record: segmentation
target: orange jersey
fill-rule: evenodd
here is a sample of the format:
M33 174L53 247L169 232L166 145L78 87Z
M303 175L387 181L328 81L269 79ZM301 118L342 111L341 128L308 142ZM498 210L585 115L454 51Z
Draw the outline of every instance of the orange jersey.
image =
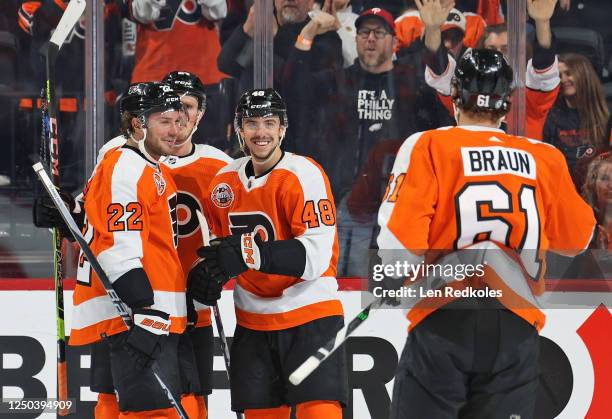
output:
M216 84L226 75L219 71L217 64L217 58L221 50L218 30L213 22L209 21L202 16L202 6L193 0L169 0L166 7L162 8L160 17L153 23L145 25L138 23L136 46L136 62L131 79L131 83L160 80L168 73L175 70L187 71L196 74L204 84ZM131 11L131 0L128 6Z
M193 150L189 155L180 157L170 156L163 161L163 165L170 169L170 174L177 187L178 192L177 205L178 229L179 240L178 251L183 270L187 276L197 259L196 250L203 245L201 230L195 213L196 209L205 212L203 203L208 197L209 185L216 173L233 160L229 156L215 148L207 145L195 144ZM198 316L196 327L211 326L210 307L194 301Z
M195 210L204 211L203 200L207 197L209 183L217 172L232 160L229 156L215 148L207 145L196 144L189 155L180 157L172 156L162 159L162 164L169 169L178 191L177 198L177 210L179 238L178 251L184 273L188 274L196 260L196 250L203 245L198 221L195 215ZM211 325L210 307L204 305L194 300L194 305L198 314L196 327L203 327ZM117 136L106 143L99 151L97 161L101 162L105 154L125 144L126 140L124 136Z
M176 216L176 187L166 168L148 160L136 149L125 146L108 152L97 166L85 189L84 196L86 221L84 235L111 283L132 269L143 268L154 291L153 308L169 313L171 321L171 333L181 333L186 326L185 279L177 251L178 241L178 224ZM77 275L77 283L73 297L74 309L70 344L81 345L98 341L102 334L112 335L127 329L107 295L104 288L81 253Z
M398 40L396 51L401 48L408 47L416 40L422 37L425 29L421 19L418 10L409 10L395 20L396 28L396 36ZM463 44L471 48L476 48L480 39L484 34L486 23L482 17L474 13L466 12L464 15L466 19L466 29L463 40Z
M323 317L343 314L342 305L338 298L336 275L338 252L335 206L328 179L322 168L311 159L290 153L285 154L272 170L259 177L248 176L245 169L250 158L238 159L221 170L210 184L209 194L210 199L206 201L206 213L213 234L219 237L256 231L268 241L297 239L304 245L306 252L306 262L304 272L301 277L267 274L252 269L238 276L234 294L237 323L244 327L256 330L280 330L290 328Z
M460 249L482 245L496 250L497 266L489 266L487 283L505 291L499 299L505 306L540 329L544 323L544 314L532 304L533 294L538 295L544 291L543 275L545 268L541 252L548 249L575 253L586 248L589 244L595 223L593 211L576 192L563 156L556 148L539 141L509 135L498 129L467 126L445 128L414 134L405 141L398 152L385 197L379 211L380 234L377 241L380 249L410 249L417 255L419 250L434 249ZM436 308L420 309L417 305L408 314L412 327ZM525 287L525 282L529 284L528 292L516 291ZM440 306L449 301L439 300ZM457 282L455 286L466 286Z
M525 96L526 102L526 114L525 137L541 140L543 135L543 128L549 111L552 107L556 99L559 90L560 82L558 67L558 61L555 57L555 62L549 68L541 70L536 70L532 64L532 60L529 60L527 67ZM447 109L452 116L453 110L450 94L451 81L456 67L456 62L453 57L448 55L449 63L445 71L442 75L436 75L428 66L425 71L425 78L428 85L437 90L439 99Z

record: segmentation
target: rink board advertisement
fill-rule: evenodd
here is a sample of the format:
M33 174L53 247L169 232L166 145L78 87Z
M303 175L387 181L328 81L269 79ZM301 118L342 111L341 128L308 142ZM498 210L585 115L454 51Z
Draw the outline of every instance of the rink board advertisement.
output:
M557 294L572 295L577 300L585 299L584 308L546 309L547 321L542 333L542 367L544 375L539 392L539 418L604 418L612 409L612 346L609 341L612 331L612 316L606 307L611 307L609 294L574 292ZM0 290L0 304L2 315L0 322L0 382L3 399L36 398L56 398L56 332L53 290L45 289L25 291L38 286L16 285L10 290ZM348 419L386 418L393 384L393 376L406 336L407 322L401 310L379 310L371 316L347 343L349 358L349 381L352 388L352 396L344 417ZM68 417L93 418L92 410L97 395L88 388L90 359L87 347L70 347L67 356L68 367L69 397L75 401L76 412ZM236 418L229 410L230 402L222 355L217 343L214 380L215 389L209 399L209 417L215 419ZM220 306L226 332L231 336L235 323L231 291L225 291ZM345 290L340 293L347 319L359 313L361 301L360 292ZM66 334L70 331L72 291L67 291L65 296L66 312ZM22 413L9 416L19 418L56 417L53 413L32 414ZM592 303L599 298L602 304Z

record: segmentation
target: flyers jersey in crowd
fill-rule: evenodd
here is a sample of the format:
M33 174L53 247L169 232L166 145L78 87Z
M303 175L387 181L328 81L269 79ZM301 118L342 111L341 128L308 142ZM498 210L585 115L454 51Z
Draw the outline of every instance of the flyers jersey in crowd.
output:
M170 314L171 332L181 333L186 326L185 279L177 252L178 238L178 224L176 216L176 187L166 168L148 160L136 149L124 146L107 152L98 164L84 191L85 225L84 234L99 262L112 283L128 271L137 268L143 268L154 291L154 303L152 307ZM77 283L73 297L74 309L70 343L74 345L87 344L99 340L101 334L112 335L125 330L125 326L98 279L81 253L77 274Z
M539 295L544 291L543 274L545 270L544 261L539 250L552 250L574 255L589 245L595 223L593 211L576 192L562 154L556 148L536 140L508 135L498 129L470 126L442 128L414 134L405 141L398 152L384 199L379 211L378 220L381 227L378 243L380 249L407 249L416 254L425 249L462 249L484 240L499 249L498 254L508 255L507 261L521 269L514 269L522 278L521 286L512 287L499 299L505 306L537 327L543 326L543 314L529 302L532 294ZM412 328L435 308L430 305L430 309L420 311L417 305L407 314ZM509 283L497 266L488 266L489 284ZM521 254L520 263L512 250L531 249ZM522 295L517 289L524 288L525 280L530 289ZM440 299L438 307L453 299ZM467 281L456 281L454 285L465 286ZM516 281L516 273L509 279Z
M255 232L268 241L298 239L306 249L306 261L303 274L299 277L267 274L252 269L238 276L234 292L237 322L243 327L256 330L283 330L320 318L344 314L337 292L336 269L338 253L335 206L328 179L320 166L308 158L285 152L279 162L268 172L258 177L247 175L252 169L250 158L238 159L221 170L210 184L209 195L211 199L206 201L206 213L212 233L218 237Z
M208 191L210 183L218 171L233 160L221 151L208 145L194 144L191 154L179 157L173 156L165 158L162 164L171 170L169 172L178 190L177 198L178 242L178 251L183 270L187 276L197 258L196 250L203 245L202 237L195 210L204 211L203 200L209 199ZM195 307L198 314L196 327L211 326L210 308L194 300Z
M217 59L221 49L218 30L214 22L207 19L203 14L203 5L193 0L167 0L166 6L162 8L160 16L155 22L148 24L138 24L136 39L136 61L131 79L131 83L153 80L160 80L170 71L180 69L197 75L204 84L216 84L226 75L218 70ZM127 0L127 7L132 11L132 0ZM189 44L188 48L182 47Z
M418 10L409 10L395 19L396 29L396 34L398 41L396 51L402 48L408 48L414 41L423 37L425 28ZM480 15L469 12L463 12L465 19L465 30L462 42L467 47L472 48L476 48L481 38L484 34L486 26L486 22ZM446 29L443 25L440 30L444 31Z

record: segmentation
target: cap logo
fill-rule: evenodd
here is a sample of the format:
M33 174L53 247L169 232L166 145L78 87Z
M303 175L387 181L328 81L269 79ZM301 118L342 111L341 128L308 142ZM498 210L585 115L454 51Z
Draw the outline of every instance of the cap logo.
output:
M381 12L383 10L379 8L373 8L371 9L373 14L377 14Z
M448 16L448 21L451 21L460 22L461 20L460 16L458 14L451 12Z
M233 202L234 198L234 194L230 186L226 183L221 183L216 185L211 194L211 200L216 207L221 208L226 208L230 206Z

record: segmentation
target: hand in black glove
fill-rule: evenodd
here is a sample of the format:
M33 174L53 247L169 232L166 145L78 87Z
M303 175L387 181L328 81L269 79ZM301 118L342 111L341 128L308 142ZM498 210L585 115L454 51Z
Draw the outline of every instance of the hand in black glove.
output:
M134 325L128 332L123 345L132 358L137 367L143 369L151 366L151 365L158 355L164 342L164 338L168 336L170 328L169 314L158 310L141 308L133 310Z
M58 228L62 236L72 240L72 235L67 225L61 216L59 211L55 206L52 200L49 196L42 196L35 199L33 207L33 223L36 227L45 228ZM71 195L65 192L60 192L60 196L70 210L71 214L75 207L75 202Z
M226 282L231 278L235 277L248 270L249 268L258 270L265 265L262 251L264 242L258 234L250 233L239 235L233 235L218 239L212 240L209 246L204 246L197 250L197 255L204 259L204 264L208 267L211 274L215 275L219 271L223 275L222 279Z
M204 260L200 260L191 270L188 276L187 287L187 294L194 299L205 305L214 306L221 296L223 285L229 280L218 268L208 267ZM214 273L211 273L211 268Z

